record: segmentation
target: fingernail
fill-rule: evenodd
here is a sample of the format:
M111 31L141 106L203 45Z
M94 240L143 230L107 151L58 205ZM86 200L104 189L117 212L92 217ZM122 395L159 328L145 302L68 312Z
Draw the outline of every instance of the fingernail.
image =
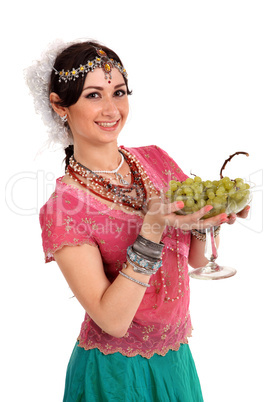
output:
M207 205L205 208L205 212L208 212L213 209L213 206L211 205Z
M180 209L181 209L185 206L184 205L183 201L178 201L176 204L176 206Z

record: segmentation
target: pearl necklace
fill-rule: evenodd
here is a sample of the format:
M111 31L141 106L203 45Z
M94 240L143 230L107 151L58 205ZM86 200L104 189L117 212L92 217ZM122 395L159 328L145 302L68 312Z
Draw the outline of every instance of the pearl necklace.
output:
M142 210L146 203L147 193L143 178L139 171L138 166L128 153L122 153L128 164L131 171L131 183L125 186L112 184L110 181L80 164L79 162L75 161L73 155L70 159L67 169L67 174L73 179L89 190L93 193L106 200L138 210ZM87 180L85 181L80 179L77 174ZM135 196L131 195L134 191Z
M115 174L116 179L121 183L125 185L127 185L129 184L123 177L118 171L122 166L124 162L124 158L123 154L119 151L121 156L121 160L118 167L115 169L110 171L106 170L91 170L85 166L75 160L74 155L73 158L74 162L76 163L82 168L86 170L91 173L100 174Z

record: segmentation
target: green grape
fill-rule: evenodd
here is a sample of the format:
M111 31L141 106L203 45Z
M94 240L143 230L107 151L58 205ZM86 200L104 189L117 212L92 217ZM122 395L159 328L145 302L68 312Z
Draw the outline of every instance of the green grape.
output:
M190 187L186 187L183 189L184 193L185 194L190 197L194 196L193 195L193 191Z
M170 190L173 191L177 190L178 186L178 185L176 181L171 181L169 185L170 186Z
M213 204L215 208L220 209L218 208L223 208L221 207L225 204L225 200L224 198L220 196L216 196L213 200Z
M238 185L237 183L237 188L238 186L239 190L243 190L246 189L246 185L243 181L243 183L241 182L240 181Z
M185 181L186 184L188 185L194 183L194 179L190 178L187 178Z
M185 203L186 206L190 208L192 208L195 204L194 199L192 198L188 198Z
M212 191L207 191L207 195L210 200L211 198L211 200L215 198L215 193Z
M198 210L202 208L206 205L206 201L203 199L199 199L197 202Z
M208 180L204 182L204 186L208 188L212 187L213 183L209 180Z
M231 197L233 197L233 196L236 192L236 190L237 189L233 188L229 191L228 195Z
M222 178L221 181L224 185L230 182L231 181L229 177L226 176Z
M180 186L175 192L175 196L178 196L183 194L183 190Z
M200 194L203 192L203 185L202 184L198 184L194 186L194 189L195 193Z
M231 181L226 183L225 182L224 186L226 190L231 190L234 186L234 182Z
M216 195L219 196L223 195L225 192L225 188L222 186L220 186L216 191Z
M243 195L242 191L238 191L234 193L232 197L234 200L239 201L243 198Z
M171 180L169 183L169 188L165 195L172 201L183 201L185 205L183 209L175 213L182 214L194 213L206 205L210 205L214 208L202 218L212 217L224 212L228 213L233 212L238 212L246 206L250 198L250 185L244 182L242 179L238 178L234 181L227 176L217 181L217 180L212 181L210 180L203 181L199 176L195 176L195 179L189 178L182 182Z

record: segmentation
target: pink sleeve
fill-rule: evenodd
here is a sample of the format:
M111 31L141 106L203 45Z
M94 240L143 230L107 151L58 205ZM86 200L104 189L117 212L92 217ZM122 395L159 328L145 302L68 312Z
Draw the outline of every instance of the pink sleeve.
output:
M78 246L84 244L98 246L96 241L93 236L88 223L85 218L85 212L82 204L80 203L74 202L73 198L64 196L60 197L55 195L55 192L45 205L40 209L40 223L42 231L42 241L45 258L45 262L54 261L54 253L58 250L65 246Z
M183 181L187 179L188 177L181 169L178 165L168 154L168 153L159 147L155 145L155 149L161 154L161 158L163 162L166 167L167 172L170 172L170 180L176 180Z

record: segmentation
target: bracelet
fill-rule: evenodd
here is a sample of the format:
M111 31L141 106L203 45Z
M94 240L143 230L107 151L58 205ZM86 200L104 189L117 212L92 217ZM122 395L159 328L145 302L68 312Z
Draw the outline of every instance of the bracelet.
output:
M193 230L192 231L192 235L196 238L201 241L206 241L206 232L202 232L196 229L195 229ZM216 226L214 230L214 238L216 238L219 234L221 228L220 226Z
M137 253L134 252L132 247L130 245L127 250L127 255L131 261L143 268L149 268L153 270L157 270L161 267L162 263L161 259L154 259L156 258L147 259L150 257L144 258L140 253L136 252Z
M193 229L199 233L204 234L206 234L206 229ZM214 234L219 228L220 230L220 226L214 226Z
M135 279L126 274L121 271L119 271L119 274L132 281L144 287L150 287L150 284L145 283L137 280L138 279Z
M138 236L132 247L133 250L146 257L158 259L160 259L164 245L164 243L160 242L161 243L156 243L147 239L140 235L138 235Z
M135 264L134 262L130 260L128 256L127 257L127 261L132 267L135 272L140 273L146 275L151 275L156 273L158 269L158 268L154 270L150 268L147 269Z

